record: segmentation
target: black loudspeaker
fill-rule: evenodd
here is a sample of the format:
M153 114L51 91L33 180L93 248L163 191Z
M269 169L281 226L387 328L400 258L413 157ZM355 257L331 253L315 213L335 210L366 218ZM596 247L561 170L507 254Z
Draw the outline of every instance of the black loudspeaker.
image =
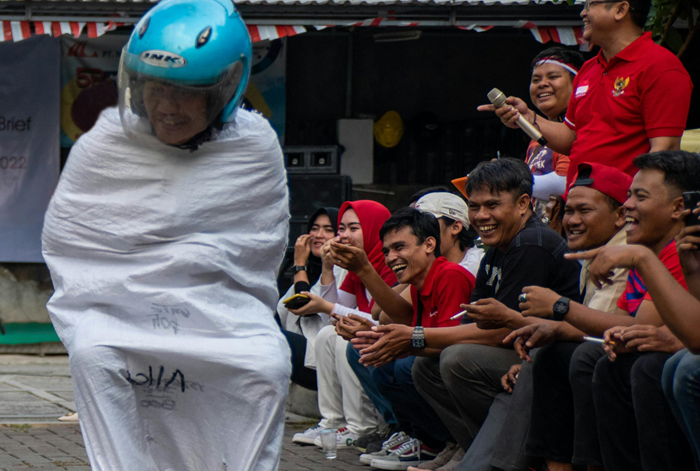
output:
M280 291L280 295L284 294L292 282L293 276L291 269L293 262L294 245L298 237L307 232L307 225L312 214L320 207L333 207L340 208L343 202L350 200L352 196L352 180L349 176L326 174L288 174L288 180L290 199L290 209L291 215L289 241L286 256L280 271L278 281L278 287Z
M308 222L308 218L320 207L340 207L342 203L350 199L352 191L352 181L349 176L341 175L327 175L309 174L305 175L292 174L288 175L290 195L290 211L294 222Z

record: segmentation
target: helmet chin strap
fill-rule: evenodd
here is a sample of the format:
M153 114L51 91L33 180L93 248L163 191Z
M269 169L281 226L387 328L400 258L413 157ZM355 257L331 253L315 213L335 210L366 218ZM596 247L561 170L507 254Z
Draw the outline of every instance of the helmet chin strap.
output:
M198 150L199 146L205 142L209 141L212 135L212 125L209 125L205 130L192 137L191 139L184 143L179 145L173 145L173 146L181 149L188 150L192 153Z
M210 140L212 136L214 129L221 130L224 124L221 120L222 113L221 111L206 129L199 133L183 144L173 146L186 150L190 150L190 153L196 152L201 144Z

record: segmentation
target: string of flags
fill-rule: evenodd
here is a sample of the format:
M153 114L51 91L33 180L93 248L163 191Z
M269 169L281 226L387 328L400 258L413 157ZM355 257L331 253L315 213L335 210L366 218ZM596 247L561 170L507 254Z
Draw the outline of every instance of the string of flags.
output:
M47 34L57 37L67 34L78 38L85 30L88 38L96 38L125 24L117 22L40 22L18 21L0 21L0 41L20 41L34 35L42 35ZM544 44L551 41L570 46L579 45L582 51L588 50L589 45L583 38L582 28L571 26L560 27L550 26L539 26L527 21L519 21L513 27L529 29L535 39L539 42ZM335 25L304 26L282 25L247 25L253 43L293 36L311 31L318 31ZM421 22L403 22L385 18L372 18L364 21L340 25L347 27L364 27L397 26L416 27L421 26ZM490 31L495 26L471 25L458 25L458 29L480 32Z

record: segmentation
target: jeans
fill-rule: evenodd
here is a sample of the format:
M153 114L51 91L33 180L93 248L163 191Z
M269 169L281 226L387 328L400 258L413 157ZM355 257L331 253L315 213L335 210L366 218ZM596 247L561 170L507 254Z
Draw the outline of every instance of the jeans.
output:
M682 350L669 359L664 367L662 378L663 389L672 411L677 421L691 445L696 463L700 463L700 355L693 354L686 350Z
M430 448L442 448L445 442L451 439L451 435L438 416L432 408L415 388L411 372L416 356L409 356L391 362L383 366L373 369L372 378L380 392L390 401L394 410L398 411L401 415L409 417L412 429L410 435L420 440Z
M372 378L372 372L375 367L365 367L359 363L360 355L358 350L354 348L352 343L348 343L346 353L347 359L350 366L358 378L365 392L372 402L377 410L381 415L386 424L391 425L397 425L398 421L393 411L391 403L379 391Z

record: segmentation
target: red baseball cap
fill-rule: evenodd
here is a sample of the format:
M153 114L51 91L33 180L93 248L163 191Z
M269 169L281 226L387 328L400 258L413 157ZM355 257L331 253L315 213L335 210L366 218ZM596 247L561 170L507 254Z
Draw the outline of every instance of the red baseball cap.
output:
M578 167L573 183L569 186L569 190L574 187L579 186L585 186L596 190L610 197L621 204L624 204L628 198L628 192L632 182L632 177L616 168L596 163L580 163Z

